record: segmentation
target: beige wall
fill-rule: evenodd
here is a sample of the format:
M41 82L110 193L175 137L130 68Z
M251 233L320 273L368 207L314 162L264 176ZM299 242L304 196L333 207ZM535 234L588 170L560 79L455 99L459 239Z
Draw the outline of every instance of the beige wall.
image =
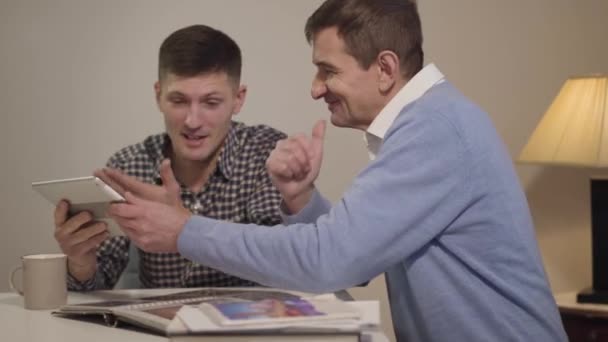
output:
M163 126L153 101L152 85L154 81L157 48L164 37L177 28L194 23L205 23L224 30L241 45L245 59L244 80L250 87L249 98L239 118L248 123L265 122L291 133L308 130L316 119L327 116L324 106L309 99L309 86L313 69L310 63L310 50L303 37L303 22L322 0L295 1L275 0L183 0L176 2L156 1L0 0L0 103L1 107L0 144L2 159L0 173L0 274L6 274L22 254L57 251L52 235L52 207L30 190L30 181L87 175L119 147L141 140L147 134L161 130ZM533 1L463 0L458 1L422 0L419 4L424 27L427 61L435 61L451 81L489 112L514 158L567 75L608 71L608 47L605 43L608 30L608 2L603 0L537 0ZM548 275L555 291L580 289L590 283L588 177L590 170L518 166L518 171L528 194ZM326 156L319 185L330 198L337 200L352 178L367 162L359 133L330 128L326 143ZM352 290L358 298L385 298L383 279L377 279L369 287ZM384 319L390 332L389 316L385 310ZM7 290L6 282L0 282L0 291Z

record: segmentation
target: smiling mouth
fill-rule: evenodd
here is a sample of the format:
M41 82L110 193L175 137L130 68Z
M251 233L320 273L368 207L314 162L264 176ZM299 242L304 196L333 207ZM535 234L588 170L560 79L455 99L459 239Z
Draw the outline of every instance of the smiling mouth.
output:
M329 109L332 113L334 109L339 105L339 101L335 101L331 102L327 102L328 109Z
M199 142L206 138L206 135L202 135L192 134L182 133L181 135L189 142Z

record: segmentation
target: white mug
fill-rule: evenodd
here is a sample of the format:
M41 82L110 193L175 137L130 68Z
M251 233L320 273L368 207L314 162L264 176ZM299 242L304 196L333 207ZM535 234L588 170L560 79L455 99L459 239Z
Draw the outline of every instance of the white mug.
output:
M12 290L24 297L24 308L33 310L54 309L67 303L67 285L66 281L67 273L67 256L63 254L35 254L21 257L22 261L22 265L13 269L9 277L9 284ZM14 278L18 270L22 270L22 287L20 290L14 283Z

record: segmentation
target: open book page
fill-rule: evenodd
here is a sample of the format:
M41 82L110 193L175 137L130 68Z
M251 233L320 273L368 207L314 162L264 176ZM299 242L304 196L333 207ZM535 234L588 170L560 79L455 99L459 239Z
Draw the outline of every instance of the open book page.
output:
M225 332L259 332L264 331L277 333L278 332L303 332L310 331L326 333L349 332L355 332L370 329L377 329L380 324L380 318L379 305L378 301L358 301L354 302L342 302L358 313L357 318L337 318L321 320L306 320L263 322L259 322L255 324L233 325L223 325L211 317L198 307L188 305L181 308L177 314L177 319L173 320L169 328L170 333L180 333L185 329L190 333Z
M261 321L299 318L312 319L318 317L325 317L327 313L322 311L311 302L305 299L299 298L300 299L288 300L266 299L255 301L238 301L210 303L206 306L211 306L220 316L219 322L222 324L249 324Z
M320 300L300 298L294 299L266 299L249 301L245 300L217 301L200 304L199 309L220 325L225 326L256 325L268 323L275 323L308 322L321 320L352 319L357 319L361 316L358 311L338 300Z
M188 333L215 333L219 332L258 333L265 332L269 333L292 332L303 332L310 331L327 333L346 332L357 332L361 330L358 321L350 319L348 320L337 320L306 322L276 323L263 323L255 325L227 326L223 326L217 323L198 308L193 306L184 306L177 312L177 319L171 322L168 331L170 335L184 333L183 328Z

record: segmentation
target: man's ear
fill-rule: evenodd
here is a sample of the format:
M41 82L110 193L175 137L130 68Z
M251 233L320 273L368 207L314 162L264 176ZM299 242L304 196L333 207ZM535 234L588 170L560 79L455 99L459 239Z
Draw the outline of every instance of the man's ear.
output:
M401 78L400 69L400 65L398 56L394 52L387 50L379 52L376 62L378 70L378 89L382 94L388 93L399 80Z
M232 114L235 115L239 113L245 101L247 92L247 86L245 85L240 85L238 89L237 90L236 95L235 104L233 108Z
M155 98L158 106L160 107L160 103L161 89L160 81L158 81L154 83Z

